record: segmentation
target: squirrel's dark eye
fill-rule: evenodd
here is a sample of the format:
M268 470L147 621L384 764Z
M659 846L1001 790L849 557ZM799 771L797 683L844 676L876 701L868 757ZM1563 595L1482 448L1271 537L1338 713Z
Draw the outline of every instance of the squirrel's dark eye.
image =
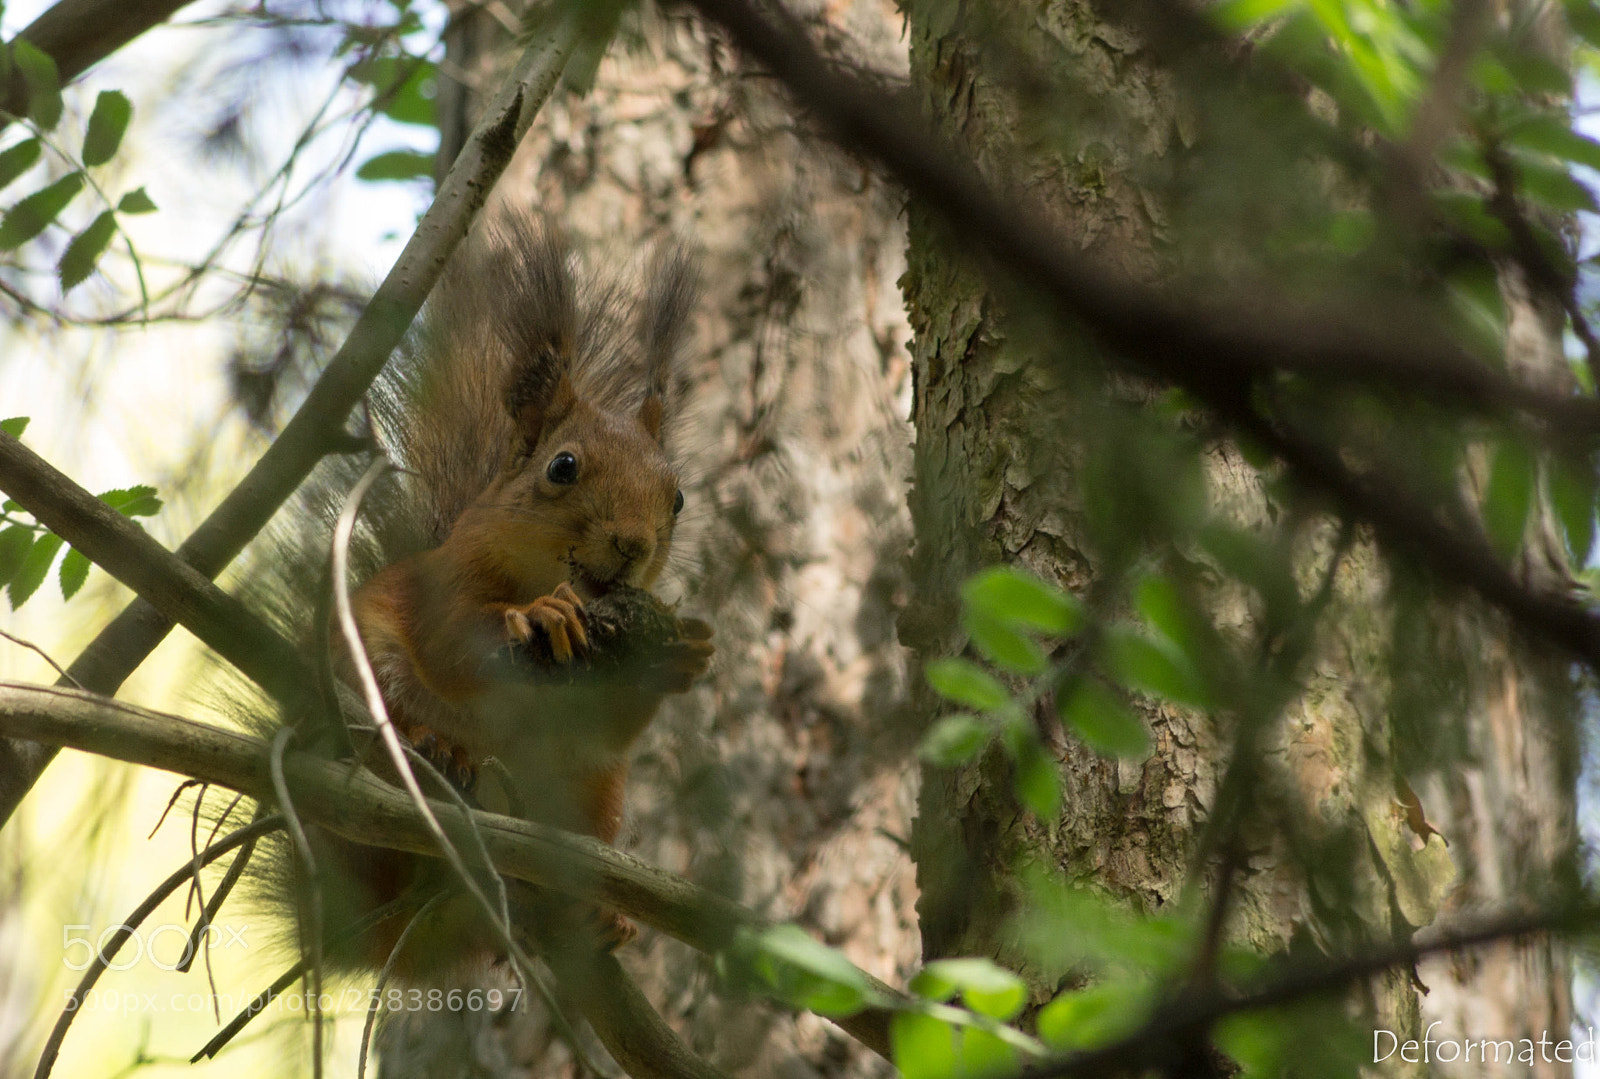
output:
M576 482L578 475L578 463L575 457L570 452L561 452L552 458L547 468L547 478L553 483L560 485L569 485Z
M685 501L683 493L680 488L675 495L673 506L673 514L676 515L681 512Z

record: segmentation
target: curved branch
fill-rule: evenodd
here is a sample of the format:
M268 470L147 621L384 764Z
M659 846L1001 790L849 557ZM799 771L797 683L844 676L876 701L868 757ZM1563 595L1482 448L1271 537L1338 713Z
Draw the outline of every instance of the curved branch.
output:
M768 922L727 898L588 838L535 822L474 811L470 822L481 834L492 865L501 873L611 908L708 954L724 950L741 929L762 929ZM267 744L258 738L89 694L61 688L0 681L0 734L75 748L194 777L265 800L272 797ZM299 816L349 840L430 856L439 853L436 839L406 794L368 772L302 753L285 754L284 767ZM872 1007L835 1023L881 1056L889 1057L889 1008ZM906 1000L905 995L864 973L870 987L886 1001ZM428 802L439 820L461 819L460 811L448 802Z

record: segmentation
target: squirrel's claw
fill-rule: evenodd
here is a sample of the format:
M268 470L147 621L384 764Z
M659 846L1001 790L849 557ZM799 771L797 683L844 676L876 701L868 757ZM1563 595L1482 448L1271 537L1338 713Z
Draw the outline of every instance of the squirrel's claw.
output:
M563 583L550 595L541 597L524 606L506 608L504 615L507 636L514 642L525 643L532 639L535 625L542 631L549 643L552 656L558 663L570 663L576 654L586 653L590 644L583 624L581 600L567 584Z

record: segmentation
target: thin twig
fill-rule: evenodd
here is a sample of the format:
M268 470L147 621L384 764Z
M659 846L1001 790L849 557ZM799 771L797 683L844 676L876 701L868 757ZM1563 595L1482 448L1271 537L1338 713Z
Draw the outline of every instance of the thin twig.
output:
M165 880L125 918L109 942L100 949L69 998L47 1041L34 1073L34 1079L46 1079L54 1065L67 1032L83 1001L122 945L168 896L188 882L193 872L192 864L186 863ZM282 816L274 815L246 825L210 847L201 856L201 864L209 864L232 849L283 826L285 822Z
M294 808L283 770L283 755L293 736L292 728L282 727L275 734L269 756L270 775L277 803L286 819L297 853L304 865L306 877L304 892L310 911L309 919L302 916L300 920L304 939L309 936L310 961L308 966L310 995L305 1008L313 1021L313 1068L315 1079L321 1079L323 1027L320 1005L322 989L323 937L323 913L321 879L318 865L303 827Z
M431 897L420 907L402 930L378 975L363 1028L358 1060L358 1079L365 1079L365 1073L371 1039L376 1019L382 1007L382 993L403 950L413 931L423 920L445 897L445 893L441 892Z
M190 968L201 947L207 948L207 970L210 978L208 932L222 906L241 877L255 849L255 842L244 845L229 865L211 898L202 909L188 940L186 949L175 970L185 974ZM212 830L207 842L211 841L243 798L243 794L236 794ZM258 818L264 813L258 808L254 818Z
M0 629L0 637L14 644L31 650L40 656L58 675L62 681L79 689L85 688L66 670L62 667L43 649L35 643Z

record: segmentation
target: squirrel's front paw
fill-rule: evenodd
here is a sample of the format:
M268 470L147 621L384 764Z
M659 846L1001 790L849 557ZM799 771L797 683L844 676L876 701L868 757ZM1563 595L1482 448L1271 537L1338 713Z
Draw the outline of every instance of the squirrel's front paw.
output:
M563 664L570 662L575 654L587 652L589 643L583 620L581 599L568 584L562 583L550 594L521 607L507 607L504 612L505 631L512 642L525 643L533 639L535 626L544 632L554 659Z
M677 619L678 638L664 646L662 658L657 668L657 676L665 692L677 693L686 692L696 680L708 670L715 648L711 640L713 627L702 620L693 618Z

